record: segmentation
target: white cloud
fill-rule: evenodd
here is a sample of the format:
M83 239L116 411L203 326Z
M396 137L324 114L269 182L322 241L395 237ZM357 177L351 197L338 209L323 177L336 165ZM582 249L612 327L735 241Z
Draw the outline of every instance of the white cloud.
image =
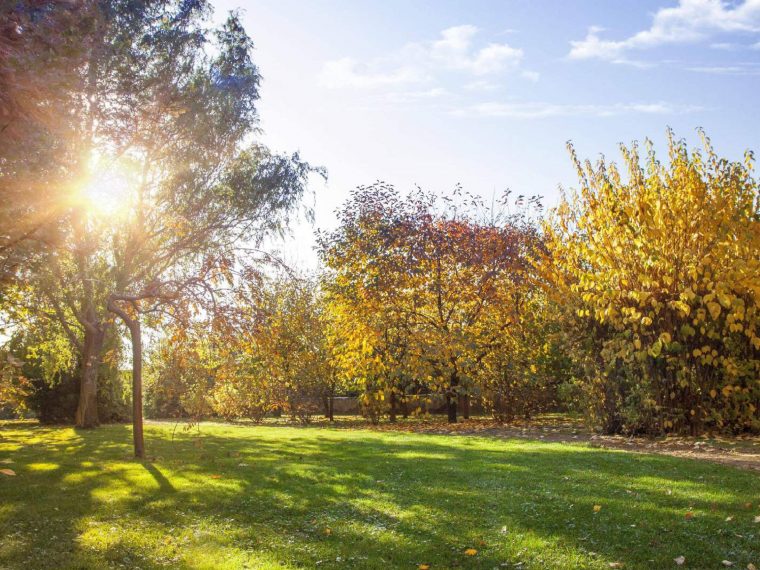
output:
M477 77L485 77L519 69L524 56L522 49L513 47L506 43L491 43L479 48L475 46L474 38L480 32L476 26L462 25L444 29L437 40L412 43L389 55L364 63L348 58L325 62L320 79L328 87L372 88L426 81L445 71L457 71ZM532 81L535 72L525 72Z
M496 73L506 69L513 69L519 66L523 57L523 51L518 48L514 48L505 43L501 44L492 43L478 50L472 49L472 39L479 32L475 26L465 25L448 28L441 32L441 39L433 42L429 47L424 45L420 46L422 51L430 61L439 64L445 68L462 70L477 75L486 75Z
M734 63L736 64L724 65L701 65L686 67L687 70L700 73L723 75L732 75L753 76L760 75L760 65L753 63Z
M487 102L454 111L453 115L462 116L495 117L521 119L535 119L555 117L575 117L579 116L600 117L608 117L629 114L656 114L660 115L679 114L698 111L701 107L686 105L675 105L663 102L651 103L621 103L605 105L584 104L580 105L539 102Z
M443 97L449 94L449 91L441 87L435 87L427 90L414 91L394 92L387 95L387 99L396 102L408 102L424 100L431 100Z
M464 89L471 91L493 91L499 89L499 84L493 81L483 79L479 79L465 84Z
M745 0L739 4L722 0L679 0L678 5L670 8L661 8L654 15L651 27L622 40L606 40L601 37L602 28L591 27L583 40L572 41L569 57L573 59L599 59L616 62L625 62L627 53L669 44L696 43L715 35L735 32L756 33L760 32L760 0Z
M360 88L371 88L392 85L406 84L423 81L426 77L420 74L418 70L408 67L401 67L385 72L375 71L351 58L342 58L342 59L326 62L322 69L321 80L326 87L335 88L347 87Z

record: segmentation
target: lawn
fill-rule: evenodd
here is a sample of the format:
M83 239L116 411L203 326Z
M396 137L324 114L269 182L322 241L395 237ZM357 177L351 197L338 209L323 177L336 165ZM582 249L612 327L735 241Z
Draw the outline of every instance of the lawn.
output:
M760 567L760 483L758 473L692 460L598 449L576 444L324 428L250 427L204 424L199 431L178 431L172 440L172 425L151 423L146 432L149 461L131 460L131 430L118 424L90 431L42 427L30 422L0 422L0 468L13 470L17 476L0 475L0 568L382 568L541 568L627 568L676 568L675 557L685 556L684 568L723 568L724 559L744 570L751 562Z

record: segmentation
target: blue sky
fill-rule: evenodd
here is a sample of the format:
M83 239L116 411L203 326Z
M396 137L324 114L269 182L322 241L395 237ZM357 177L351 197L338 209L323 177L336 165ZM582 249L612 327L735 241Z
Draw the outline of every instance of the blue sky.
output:
M696 127L704 127L720 153L738 159L747 147L760 152L760 0L729 1L713 0L520 0L447 2L439 0L215 0L216 17L221 19L229 9L242 8L245 24L256 45L255 58L264 78L260 108L264 141L279 151L299 150L304 158L329 169L328 183L314 183L315 227L334 228L334 211L355 186L383 179L406 191L417 184L428 190L447 191L460 182L468 191L488 196L509 187L517 194L542 194L548 207L557 202L558 186L574 187L574 173L564 145L571 139L582 157L617 156L617 143L650 137L662 149L667 125L694 143ZM291 263L314 267L313 228L302 221L282 249Z

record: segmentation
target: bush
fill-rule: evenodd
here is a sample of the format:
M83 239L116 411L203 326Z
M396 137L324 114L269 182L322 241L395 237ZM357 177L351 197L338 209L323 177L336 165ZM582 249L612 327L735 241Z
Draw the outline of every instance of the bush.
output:
M547 228L551 258L551 282L566 308L572 311L563 324L573 354L586 373L581 381L590 416L607 431L700 433L706 429L733 432L760 430L757 410L760 405L760 313L757 306L760 299L760 225L758 183L752 176L753 156L747 152L744 164L719 158L705 137L702 151L689 151L685 143L669 136L669 163L660 163L648 142L646 159L640 159L637 145L622 149L628 176L602 160L595 166L577 163L582 188L572 199L563 201Z

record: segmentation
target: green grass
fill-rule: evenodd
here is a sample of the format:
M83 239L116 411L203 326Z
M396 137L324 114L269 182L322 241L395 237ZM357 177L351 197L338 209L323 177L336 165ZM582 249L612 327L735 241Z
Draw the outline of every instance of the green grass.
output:
M760 512L760 478L756 473L703 462L596 449L582 445L318 428L203 425L199 433L178 431L173 442L171 424L150 424L147 428L148 462L131 460L131 429L117 424L90 431L40 427L28 422L0 422L0 468L13 468L17 477L0 476L0 568L348 568L413 569L424 562L433 568L608 568L611 562L623 562L623 568L676 568L674 557L685 555L687 568L721 568L723 559L744 570L749 562L760 566L760 524L752 522ZM478 551L474 557L463 554L467 547Z

